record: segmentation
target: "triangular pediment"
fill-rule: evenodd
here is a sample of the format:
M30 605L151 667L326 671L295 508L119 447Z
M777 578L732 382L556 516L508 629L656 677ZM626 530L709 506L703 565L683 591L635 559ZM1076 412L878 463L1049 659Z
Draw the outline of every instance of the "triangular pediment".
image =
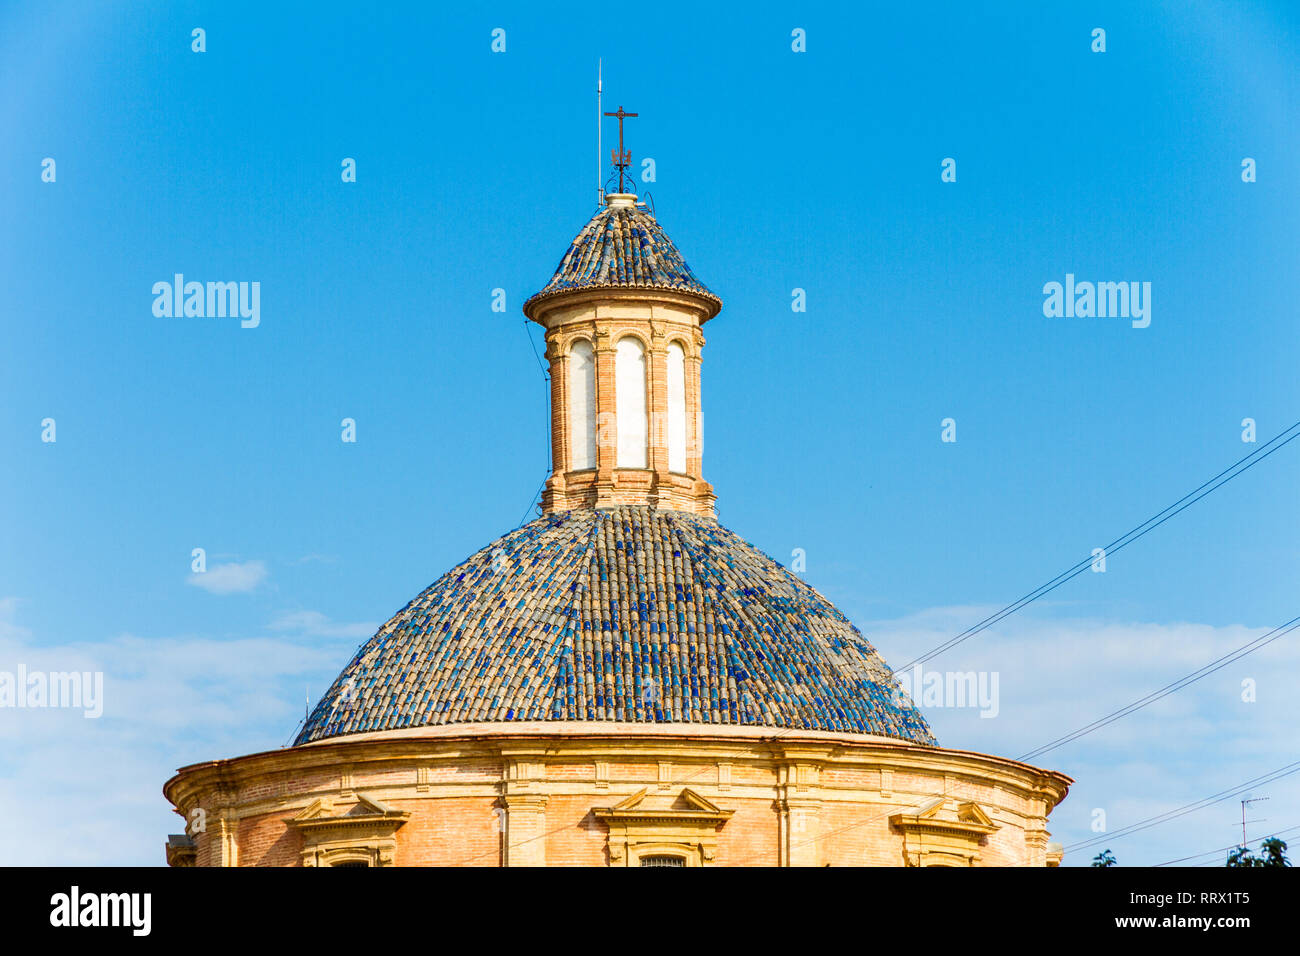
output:
M983 809L973 801L960 802L954 809L945 797L937 797L917 806L890 816L891 823L902 830L922 829L932 832L983 834L993 833L1000 828Z
M397 810L378 800L361 794L357 794L353 805L341 811L331 798L319 798L315 800L291 819L293 823L322 822L333 820L347 820L351 818L368 818L376 816L395 817L404 817L406 813Z
M331 801L322 798L315 800L291 819L296 822L325 818L333 816L333 806Z
M694 810L712 813L719 813L723 811L719 807L689 788L684 788L678 796L673 805L674 809Z
M995 826L994 822L980 806L973 802L965 802L958 805L957 810L957 818L962 822L976 824L982 826Z
M598 819L648 822L652 820L663 821L688 821L720 823L730 818L734 811L725 810L690 788L684 788L674 795L668 794L652 793L650 788L642 788L610 808L596 808L594 812Z
M398 811L376 799L358 793L356 805L346 812L345 816L370 815L389 815Z
M643 788L612 807L613 812L661 810L659 811L691 811L715 814L723 812L720 807L689 788L683 788L675 797L670 800L648 798L649 788Z
M648 788L643 788L611 808L615 811L624 811L637 809L643 801L647 793Z
M920 805L913 810L912 815L919 819L932 819L937 818L944 807L946 801L941 796Z

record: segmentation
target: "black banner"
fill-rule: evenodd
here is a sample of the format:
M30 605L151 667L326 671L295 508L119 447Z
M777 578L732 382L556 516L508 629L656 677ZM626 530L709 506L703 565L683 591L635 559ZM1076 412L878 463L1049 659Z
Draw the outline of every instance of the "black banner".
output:
M718 943L752 934L844 934L904 933L923 946L926 933L948 935L966 925L974 942L995 943L992 933L1031 931L1151 936L1181 940L1198 933L1226 947L1258 930L1275 933L1291 927L1299 883L1294 870L1206 868L1151 869L1119 868L987 869L977 873L946 869L761 870L735 869L667 875L577 868L560 870L392 869L382 873L304 871L293 869L10 869L11 885L0 908L8 940L76 935L82 940L197 942L254 949L277 939L301 941L326 929L330 939L369 940L396 932L394 943L418 925L442 939L472 925L504 942L514 932L533 926L544 949L563 948L562 934L583 925L572 945L594 946L593 930L656 925L662 930L699 932Z

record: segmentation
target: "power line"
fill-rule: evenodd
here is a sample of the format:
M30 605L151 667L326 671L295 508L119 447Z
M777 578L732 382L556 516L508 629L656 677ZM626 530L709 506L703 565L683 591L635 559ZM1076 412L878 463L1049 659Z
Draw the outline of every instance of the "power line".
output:
M531 330L531 322L526 317L523 321L526 335L540 371L544 388L544 401L546 448L545 447L547 469L549 473L551 462L551 447L550 434L551 422L549 373L537 349Z
M1300 627L1300 615L1213 661L1193 672L1091 723L1025 754L1018 759L1027 761L1038 757L1103 727L1189 685L1295 630Z
M1082 849L1114 840L1168 821L1233 797L1251 787L1272 782L1300 771L1300 760L1211 796L1187 805L1130 825L1119 830L1067 846L1066 851Z
M1124 548L1265 459L1300 436L1300 431L1281 440L1300 426L1298 421L1264 444L1158 513L1105 546L1102 550L1108 555ZM1092 554L1047 582L987 618L899 668L894 668L894 673L925 663L995 624L1075 577L1089 567L1094 559Z
M1243 847L1248 847L1254 844L1263 842L1263 840L1281 836L1285 834L1300 830L1300 826L1295 826L1271 834L1267 837L1262 837L1245 844L1236 844L1196 854L1186 857L1154 864L1154 867L1170 866L1175 864L1228 852ZM1198 864L1192 864L1198 866L1214 864Z
M551 437L550 380L548 370L537 349L531 329L531 323L526 317L523 322L525 332L539 369L543 383L544 395L543 407L545 418L545 472L542 482L526 507L524 513L516 527L522 526L526 521L551 472L552 460Z

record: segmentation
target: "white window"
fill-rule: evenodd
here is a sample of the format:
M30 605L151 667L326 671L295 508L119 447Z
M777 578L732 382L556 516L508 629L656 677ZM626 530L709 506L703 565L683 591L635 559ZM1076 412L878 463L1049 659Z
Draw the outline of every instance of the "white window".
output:
M570 463L571 470L592 469L596 467L596 413L595 390L595 364L592 346L587 340L577 340L572 347L569 358Z
M618 342L616 352L616 392L618 449L616 466L628 468L647 468L646 359L644 346L634 337L625 337Z
M667 398L668 420L667 426L669 471L687 473L687 424L685 382L685 354L680 344L673 342L667 347Z

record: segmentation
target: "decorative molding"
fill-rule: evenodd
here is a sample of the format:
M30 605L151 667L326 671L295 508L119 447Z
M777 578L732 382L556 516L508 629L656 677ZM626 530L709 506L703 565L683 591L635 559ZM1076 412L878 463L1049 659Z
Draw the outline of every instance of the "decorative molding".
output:
M396 810L375 799L359 794L354 805L343 813L335 814L333 801L327 798L317 799L297 815L285 821L291 830L296 830L302 839L301 860L303 866L314 867L359 864L376 867L394 865L397 832L411 816L409 812Z
M829 732L793 731L772 745L770 728L577 722L565 724L519 721L512 724L477 724L375 733L194 765L181 771L164 789L167 797L188 822L197 807L205 811L204 831L196 834L195 865L295 865L300 859L298 828L280 821L300 814L310 801L322 797L334 807L321 818L338 816L352 804L341 799L337 787L343 766L354 768L354 781L368 797L409 809L418 826L396 830L397 859L410 866L458 863L465 858L440 839L426 844L425 826L479 840L485 831L501 862L518 865L543 851L551 863L619 864L605 852L622 846L591 808L613 806L633 792L647 788L640 810L670 810L685 786L738 814L726 826L727 846L746 847L751 835L763 835L764 852L735 850L731 860L719 836L718 862L780 865L786 860L855 865L919 863L918 850L939 850L903 818L840 834L838 820L918 813L916 805L937 797L945 774L955 774L963 793L1002 830L986 838L957 826L960 852L946 858L929 854L925 860L969 865L1044 866L1052 864L1045 814L1067 794L1069 777L1002 758ZM802 763L821 766L821 785L799 791L797 766ZM667 763L678 784L667 792L658 790L659 762ZM933 825L962 822L952 798ZM418 791L419 767L429 769L428 791ZM574 839L570 829L580 818L589 838ZM608 768L598 789L592 775L598 762ZM507 850L496 839L508 826L512 844ZM255 832L256 843L240 847L241 835ZM648 843L662 837L663 827L643 835ZM531 766L542 767L548 776L533 779ZM561 804L519 799L550 796ZM531 826L538 839L519 843ZM891 798L881 793L881 784L895 790Z
M905 866L976 866L981 860L980 849L988 836L1001 829L978 804L968 801L957 804L954 809L949 809L950 801L942 797L937 797L912 810L895 813L889 817L890 825L903 833Z
M735 812L723 809L689 788L684 788L673 800L660 796L651 797L647 786L612 807L593 809L593 816L608 827L608 857L610 866L638 866L644 856L676 856L682 858L685 866L711 866L716 858L718 832Z
M523 759L507 759L506 782L511 792L531 789L533 783L539 783L545 778L545 767L544 763Z

